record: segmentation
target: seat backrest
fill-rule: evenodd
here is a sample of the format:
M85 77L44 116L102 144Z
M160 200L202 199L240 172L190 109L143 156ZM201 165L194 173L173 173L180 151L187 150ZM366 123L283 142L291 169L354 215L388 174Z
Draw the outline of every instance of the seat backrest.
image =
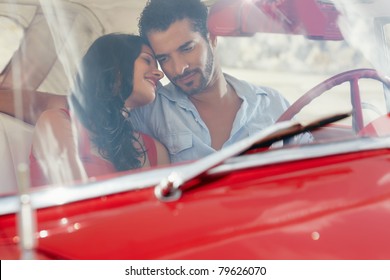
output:
M25 123L17 119L2 113L0 113L0 185L0 195L17 192L17 170L19 165L23 163L28 164L31 147L33 131L33 126Z
M381 136L390 135L390 114L386 114L379 117L367 124L359 133L359 135L364 136Z

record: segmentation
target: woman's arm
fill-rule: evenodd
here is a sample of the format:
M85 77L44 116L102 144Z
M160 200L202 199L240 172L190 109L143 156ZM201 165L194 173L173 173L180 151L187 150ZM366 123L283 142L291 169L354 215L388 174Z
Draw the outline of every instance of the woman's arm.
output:
M154 140L157 152L157 165L165 165L170 163L170 160L168 152L164 145L162 144L158 141L154 139L152 140Z
M33 137L32 152L45 176L50 184L57 184L68 183L77 180L85 181L88 177L82 162L79 156L77 134L76 129L72 125L71 119L65 110L57 109L51 109L42 113L36 124Z
M53 108L67 108L67 97L62 95L58 95L36 91L24 90L0 89L0 112L2 112L22 120L30 124L35 125L37 120L44 111Z

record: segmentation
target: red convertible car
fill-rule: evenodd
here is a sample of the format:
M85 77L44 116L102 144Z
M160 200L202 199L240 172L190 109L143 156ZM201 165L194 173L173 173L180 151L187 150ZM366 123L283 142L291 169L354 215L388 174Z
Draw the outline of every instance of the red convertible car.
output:
M390 3L385 0L218 0L205 2L209 7L209 30L218 37L220 59L225 72L257 84L270 86L281 92L292 104L274 125L253 136L196 161L93 178L84 184L45 186L29 189L27 161L34 127L26 116L33 108L19 108L21 94L8 97L16 105L0 114L0 259L269 259L390 259L390 47ZM74 64L68 58L79 59L81 55L72 43L86 47L98 36L115 31L136 32L137 18L146 1L120 1L116 4L103 0L53 1L2 1L0 5L1 58L0 63L0 94L6 95L10 87L15 92L38 90L60 95L66 94L68 85L67 74L73 72ZM304 131L311 131L314 143L268 149L268 145Z

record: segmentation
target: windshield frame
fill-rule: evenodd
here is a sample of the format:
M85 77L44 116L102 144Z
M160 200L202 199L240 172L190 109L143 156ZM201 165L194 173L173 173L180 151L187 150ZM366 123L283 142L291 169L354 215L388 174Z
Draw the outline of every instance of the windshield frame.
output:
M33 208L37 210L45 208L63 205L104 196L143 189L152 188L158 185L162 179L168 176L174 171L180 173L192 168L191 162L183 164L150 170L137 172L134 174L120 175L114 178L97 181L79 185L59 186L46 186L38 188L30 193ZM220 175L245 169L312 159L354 153L376 150L386 149L390 148L390 137L379 137L375 138L367 137L336 142L316 143L273 149L261 153L242 155L231 158L217 166L207 171L206 175ZM0 197L0 215L14 214L18 212L19 208L19 196L16 194ZM218 156L222 151L211 156Z

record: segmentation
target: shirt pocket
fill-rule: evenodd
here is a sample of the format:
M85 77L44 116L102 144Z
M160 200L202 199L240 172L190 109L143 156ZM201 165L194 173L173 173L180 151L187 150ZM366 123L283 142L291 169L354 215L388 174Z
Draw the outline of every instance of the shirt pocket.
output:
M179 153L192 147L193 146L193 142L192 133L188 131L183 131L181 132L176 132L165 136L165 144L170 154L175 155L179 154Z

